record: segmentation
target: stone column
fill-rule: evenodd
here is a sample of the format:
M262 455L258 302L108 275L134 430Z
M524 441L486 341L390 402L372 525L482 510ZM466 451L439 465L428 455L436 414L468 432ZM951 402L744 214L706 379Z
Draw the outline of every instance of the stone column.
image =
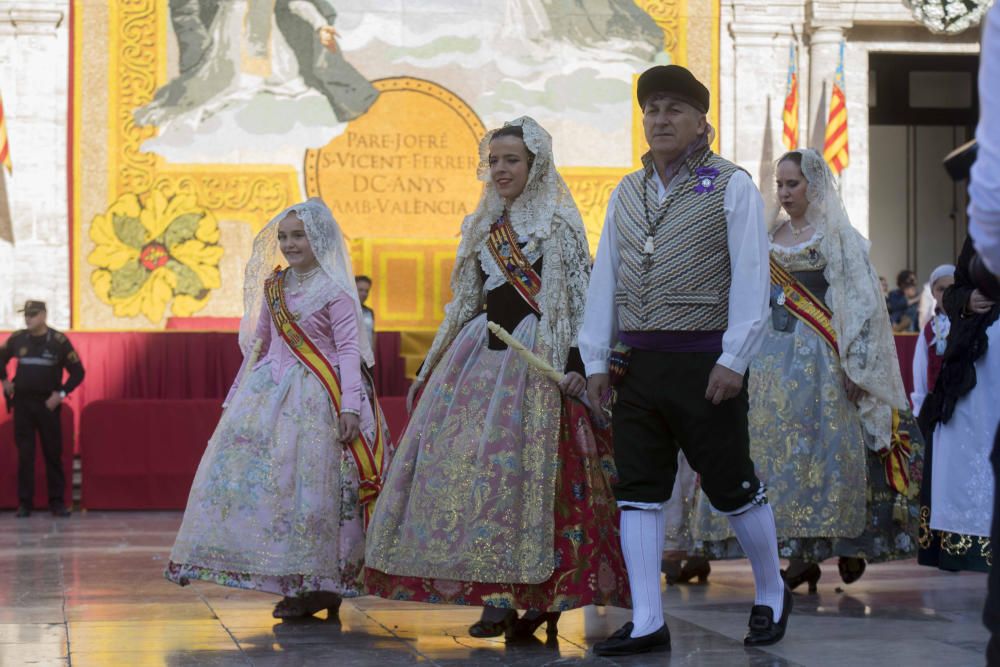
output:
M67 140L69 0L0 0L0 93L3 97L13 170L6 183L13 226L14 244L0 239L0 330L23 327L23 319L15 312L17 305L28 299L45 300L48 305L50 323L57 328L69 328L70 321L69 241L67 187Z
M834 77L839 60L840 46L845 34L844 26L838 25L812 26L809 39L808 102L808 124L804 129L804 137L809 146L821 149L823 143L828 105Z
M804 9L801 0L787 0L762 3L751 0L738 0L733 4L732 21L722 30L730 36L722 45L731 44L732 58L720 58L727 66L722 71L722 154L737 163L748 171L762 192L769 222L776 216L778 208L774 191L774 162L784 150L781 140L783 123L782 113L786 91L789 47L800 36L804 19ZM799 68L807 67L800 49ZM800 86L800 97L806 90ZM800 127L802 122L800 101Z
M840 177L841 195L853 226L865 236L869 237L869 222L868 197L869 193L868 162L868 53L866 45L848 41L845 50L845 89L848 117L848 135L850 163ZM808 137L810 146L822 151L833 83L840 56L840 45L850 24L842 21L814 22L810 25L809 44L810 57Z

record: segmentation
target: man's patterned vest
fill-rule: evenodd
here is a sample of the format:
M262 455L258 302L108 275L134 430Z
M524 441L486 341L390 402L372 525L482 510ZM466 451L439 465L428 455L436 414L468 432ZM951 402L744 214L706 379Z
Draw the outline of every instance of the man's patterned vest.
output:
M661 205L658 201L656 184L651 179L658 178L650 161L644 169L627 175L621 182L614 217L616 228L619 263L615 300L620 331L724 331L727 327L731 271L724 201L725 191L730 178L739 167L706 149L691 156L685 163L691 177L675 186ZM648 229L642 197L647 197L650 220L656 220L665 215L655 231L652 254L644 254Z

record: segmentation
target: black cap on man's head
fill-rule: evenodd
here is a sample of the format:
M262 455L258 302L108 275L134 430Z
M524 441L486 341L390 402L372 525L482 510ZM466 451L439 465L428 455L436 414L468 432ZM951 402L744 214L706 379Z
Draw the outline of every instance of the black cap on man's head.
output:
M29 300L25 302L25 306L17 311L29 315L33 315L47 310L45 302L41 301Z
M652 67L641 74L638 81L637 96L640 108L644 107L647 100L653 93L666 93L689 104L702 113L707 113L710 105L710 92L688 69L675 65L661 65Z

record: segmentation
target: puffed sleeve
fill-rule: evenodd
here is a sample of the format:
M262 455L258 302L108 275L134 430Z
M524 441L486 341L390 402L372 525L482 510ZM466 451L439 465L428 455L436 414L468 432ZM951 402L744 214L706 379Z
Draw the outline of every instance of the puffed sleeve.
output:
M341 411L360 415L363 387L360 365L359 324L353 299L345 293L340 293L327 307L332 329L333 341L336 348L339 366L342 395L341 404Z

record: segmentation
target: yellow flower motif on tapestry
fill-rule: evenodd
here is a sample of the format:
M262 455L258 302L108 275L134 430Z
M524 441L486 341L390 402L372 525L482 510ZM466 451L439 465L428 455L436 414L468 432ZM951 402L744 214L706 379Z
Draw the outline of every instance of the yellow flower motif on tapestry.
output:
M90 236L96 247L87 260L96 268L91 275L91 282L97 296L112 307L115 317L134 317L141 314L154 324L161 321L169 304L173 316L189 317L206 306L211 290L221 287L221 276L218 266L224 250L218 243L220 235L217 222L211 212L198 206L195 195L179 195L169 198L158 192L151 192L141 198L134 194L123 195L102 215L95 216L90 227Z

